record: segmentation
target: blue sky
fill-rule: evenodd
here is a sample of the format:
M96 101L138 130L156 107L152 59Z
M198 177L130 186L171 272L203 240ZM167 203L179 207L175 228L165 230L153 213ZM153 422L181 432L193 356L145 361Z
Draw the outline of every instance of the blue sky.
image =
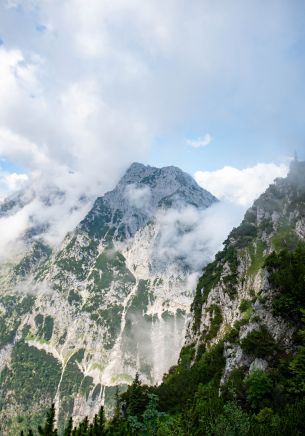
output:
M80 189L99 190L109 189L130 163L135 160L158 166L175 165L193 174L197 171L216 171L228 165L241 170L263 163L280 165L296 152L305 160L305 2L296 0L253 0L215 1L209 0L145 1L67 0L48 2L33 0L1 0L0 5L0 97L2 101L0 113L0 151L2 171L32 174L39 172L47 180L65 180L64 174L74 174L73 185L79 180ZM211 138L205 146L195 148L190 145L207 137Z

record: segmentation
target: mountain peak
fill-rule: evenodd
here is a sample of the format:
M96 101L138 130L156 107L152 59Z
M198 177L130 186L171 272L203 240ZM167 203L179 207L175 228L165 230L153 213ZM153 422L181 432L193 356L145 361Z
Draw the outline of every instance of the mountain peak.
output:
M123 189L129 184L133 184L138 187L148 186L153 191L161 190L159 194L172 195L175 191L189 189L194 193L201 193L212 202L217 200L214 196L207 191L201 188L191 176L175 166L168 166L159 168L134 162L127 170L124 176L122 177L117 186L112 192Z
M120 236L130 236L154 217L158 209L167 209L172 208L181 209L181 207L190 206L200 209L205 209L218 200L214 196L207 191L201 188L192 177L177 167L171 166L160 168L148 166L138 163L133 163L128 169L115 188L103 196L97 199L92 209L83 221L81 225L89 232L92 227L96 228L101 226L100 220L105 224L105 216L111 222L114 216L118 216L123 217L120 225L116 221L116 227L120 226Z

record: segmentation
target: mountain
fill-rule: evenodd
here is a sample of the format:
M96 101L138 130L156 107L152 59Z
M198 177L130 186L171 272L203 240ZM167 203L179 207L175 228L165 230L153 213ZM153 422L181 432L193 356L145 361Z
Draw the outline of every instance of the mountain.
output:
M23 236L23 248L18 255L3 262L0 268L0 361L1 381L0 417L6 434L16 434L23 420L35 423L50 403L54 402L59 413L57 420L61 428L67 414L79 418L96 413L101 402L111 408L117 385L124 389L138 371L145 383L154 384L160 382L164 373L176 362L183 342L187 317L193 296L192 280L199 267L188 259L188 250L180 249L178 241L193 234L194 220L190 223L184 216L185 211L200 218L200 213L217 201L211 194L199 187L191 177L175 167L155 168L133 163L113 191L97 199L89 212L74 230L67 234L60 247L51 246L44 236L50 227L48 222L29 228ZM2 204L0 214L12 215L30 202L30 195L22 194ZM57 190L50 200L45 199L45 207L49 207L65 194ZM203 258L204 246L198 251Z
M300 243L305 241L305 163L294 161L291 165L290 171L286 179L277 179L247 212L240 226L232 231L224 244L224 250L217 254L215 261L207 266L197 285L196 295L192 305L192 320L188 328L186 344L197 349L201 346L210 347L224 337L228 329L235 326L237 343L225 342L226 366L222 381L226 380L233 369L246 366L260 366L268 367L268 361L250 358L238 344L252 332L266 328L273 340L288 352L293 346L293 329L284 312L278 313L272 309L277 289L273 288L269 269L266 263L272 253L279 253L283 250L295 251Z
M305 163L294 160L291 165L289 175L284 179L278 179L254 203L246 213L241 225L233 229L214 261L207 265L199 279L184 342L177 365L170 368L159 386L146 386L136 377L129 389L118 398L115 417L108 423L107 435L137 434L168 435L234 435L238 436L263 435L302 435L305 431L305 219Z

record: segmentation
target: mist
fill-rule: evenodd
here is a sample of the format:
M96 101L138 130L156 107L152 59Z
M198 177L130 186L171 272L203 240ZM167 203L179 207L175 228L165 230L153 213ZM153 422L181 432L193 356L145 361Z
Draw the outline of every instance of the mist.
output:
M205 264L212 260L215 255L222 247L224 241L233 227L237 226L241 221L245 212L245 207L222 201L214 204L210 207L204 210L199 210L191 206L180 209L171 209L158 212L156 219L159 231L155 244L155 256L152 263L157 269L163 266L173 265L178 262L185 264L192 273L200 271Z

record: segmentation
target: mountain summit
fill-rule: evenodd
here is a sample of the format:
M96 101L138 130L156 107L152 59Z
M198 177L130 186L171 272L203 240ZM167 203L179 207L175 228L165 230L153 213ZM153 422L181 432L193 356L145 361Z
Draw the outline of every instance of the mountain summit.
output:
M198 209L204 209L210 206L213 202L217 201L215 197L207 191L199 187L193 178L176 167L170 166L161 169L133 162L114 190L97 199L91 211L81 224L81 227L93 235L100 238L106 235L103 232L106 225L114 229L114 237L124 239L131 236L148 222L156 213L158 209L181 208L188 206L193 206Z

